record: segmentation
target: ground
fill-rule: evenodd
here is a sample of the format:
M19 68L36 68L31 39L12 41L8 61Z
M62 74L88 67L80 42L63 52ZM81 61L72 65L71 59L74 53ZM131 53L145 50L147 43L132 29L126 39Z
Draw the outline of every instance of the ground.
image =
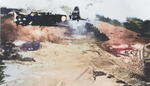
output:
M89 38L75 39L70 39L65 37L66 33L68 36L72 35L71 31L67 32L69 28L59 27L52 27L28 26L22 27L24 26L18 26L13 22L11 18L7 18L2 21L2 25L3 29L2 30L3 34L2 36L2 40L18 40L33 41L37 40L41 41L42 47L36 51L32 51L24 52L25 56L33 58L36 61L26 62L15 60L4 60L6 68L4 70L4 74L7 75L4 79L6 81L0 86L122 86L125 84L129 84L137 86L143 86L143 76L144 78L143 69L144 67L142 59L137 60L134 62L130 62L126 63L121 57L117 57L113 55L106 51L108 46L112 45L114 43L121 43L129 45L131 44L133 45L138 43L144 46L145 44L149 42L148 38L140 38L136 36L136 33L130 31L123 28L113 26L106 23L101 24L99 23L100 26L95 25L99 30L107 35L110 39L105 42L96 42L94 37ZM97 75L95 78L94 72L101 72L105 74ZM111 74L115 77L108 78ZM120 29L123 30L124 31L120 31ZM120 82L121 83L115 83Z
M128 82L129 82L131 78L128 74L133 73L134 73L132 70L128 71L129 69L124 66L127 63L117 63L120 59L115 57L112 55L102 50L95 44L90 43L76 44L70 44L72 43L66 44L45 43L44 43L42 47L42 48L37 51L33 51L32 53L32 57L37 62L32 62L12 61L3 61L6 63L7 67L5 70L7 75L11 75L10 76L5 78L8 82L3 84L2 86L111 86L123 86L123 84L116 83L117 80L122 80ZM107 75L97 76L95 81L94 79L93 74L93 71L101 71L105 73ZM113 78L107 78L110 74L116 76ZM124 76L120 76L121 74L125 74ZM31 53L31 52L27 52L27 53ZM122 67L122 69L118 69Z

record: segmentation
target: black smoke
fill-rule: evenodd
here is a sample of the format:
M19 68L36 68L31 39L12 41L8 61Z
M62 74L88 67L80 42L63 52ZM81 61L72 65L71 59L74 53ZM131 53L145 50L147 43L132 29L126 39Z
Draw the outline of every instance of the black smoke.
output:
M88 32L94 33L93 34L98 41L106 41L110 39L105 35L105 34L100 32L94 25L90 23L86 23L85 28L87 29L87 33Z

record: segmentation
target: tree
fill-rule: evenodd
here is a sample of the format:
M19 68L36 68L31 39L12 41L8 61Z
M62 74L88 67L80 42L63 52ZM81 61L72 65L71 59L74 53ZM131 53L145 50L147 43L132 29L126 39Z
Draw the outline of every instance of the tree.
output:
M113 25L118 26L123 26L123 24L118 21L119 20L113 19L113 20L108 17L107 17L100 15L97 14L96 16L100 22L101 21L106 22Z
M150 37L150 20L143 21L143 20L136 18L127 18L127 20L126 18L127 22L124 22L124 27L135 32L139 33L139 35L137 36L146 37Z
M112 24L116 26L121 26L121 24L118 20L114 19L113 21L112 19Z
M132 18L130 17L126 18L126 22L124 22L122 23L115 19L111 19L107 17L100 15L97 14L96 16L100 22L101 21L106 22L116 26L121 26L126 28L127 29L131 30L140 34L140 36L144 37L142 36L146 37L150 37L150 20L146 20L144 21L140 19L136 18Z
M143 25L143 31L147 33L148 34L150 34L150 20L146 20L145 22L144 20L142 27Z
M127 20L126 18L127 22L124 22L124 27L133 31L140 33L142 31L143 33L142 29L143 31L143 25L142 27L143 21L141 19L135 18L127 18Z

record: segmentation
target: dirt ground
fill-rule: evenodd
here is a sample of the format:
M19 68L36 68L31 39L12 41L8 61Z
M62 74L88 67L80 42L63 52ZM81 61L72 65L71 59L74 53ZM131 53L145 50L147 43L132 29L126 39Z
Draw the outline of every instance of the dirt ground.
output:
M117 80L122 80L128 83L131 80L130 73L137 74L141 74L140 67L138 68L130 67L121 61L121 59L114 56L102 50L95 44L90 43L76 44L71 43L65 44L44 43L42 44L42 48L37 51L30 52L26 52L26 56L28 53L32 53L32 57L37 62L32 62L12 61L4 61L6 64L7 68L5 69L5 73L11 76L5 78L7 82L0 86L122 86L125 84L120 83L116 83ZM95 81L93 75L93 71L101 71L105 73L107 74L105 75L97 76ZM116 77L112 78L106 78L110 75L114 75ZM133 64L135 67L140 66L137 64ZM11 78L16 77L13 79ZM137 71L134 70L136 69ZM12 71L10 72L7 71Z
M105 44L105 48L106 47L110 45L117 44L123 44L132 45L130 46L137 44L146 45L144 44L150 43L150 38L140 37L137 36L138 33L132 31L122 27L116 26L114 26L110 24L104 22L96 21L95 21L94 25L95 23L95 25L98 29L99 30L103 33L107 35L109 39L109 40L102 44Z

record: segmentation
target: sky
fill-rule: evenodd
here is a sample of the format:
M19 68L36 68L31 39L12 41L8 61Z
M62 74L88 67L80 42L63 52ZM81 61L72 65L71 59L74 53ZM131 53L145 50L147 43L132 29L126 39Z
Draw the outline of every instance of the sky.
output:
M96 14L103 15L112 19L116 19L120 21L121 22L125 22L127 17L135 17L144 20L150 20L150 0L0 0L0 5L1 7L16 8L21 8L26 9L27 12L39 10L60 14L68 14L72 11L75 6L79 6L81 15L81 17L86 18L90 18L88 19L94 20ZM63 7L65 8L62 8Z

